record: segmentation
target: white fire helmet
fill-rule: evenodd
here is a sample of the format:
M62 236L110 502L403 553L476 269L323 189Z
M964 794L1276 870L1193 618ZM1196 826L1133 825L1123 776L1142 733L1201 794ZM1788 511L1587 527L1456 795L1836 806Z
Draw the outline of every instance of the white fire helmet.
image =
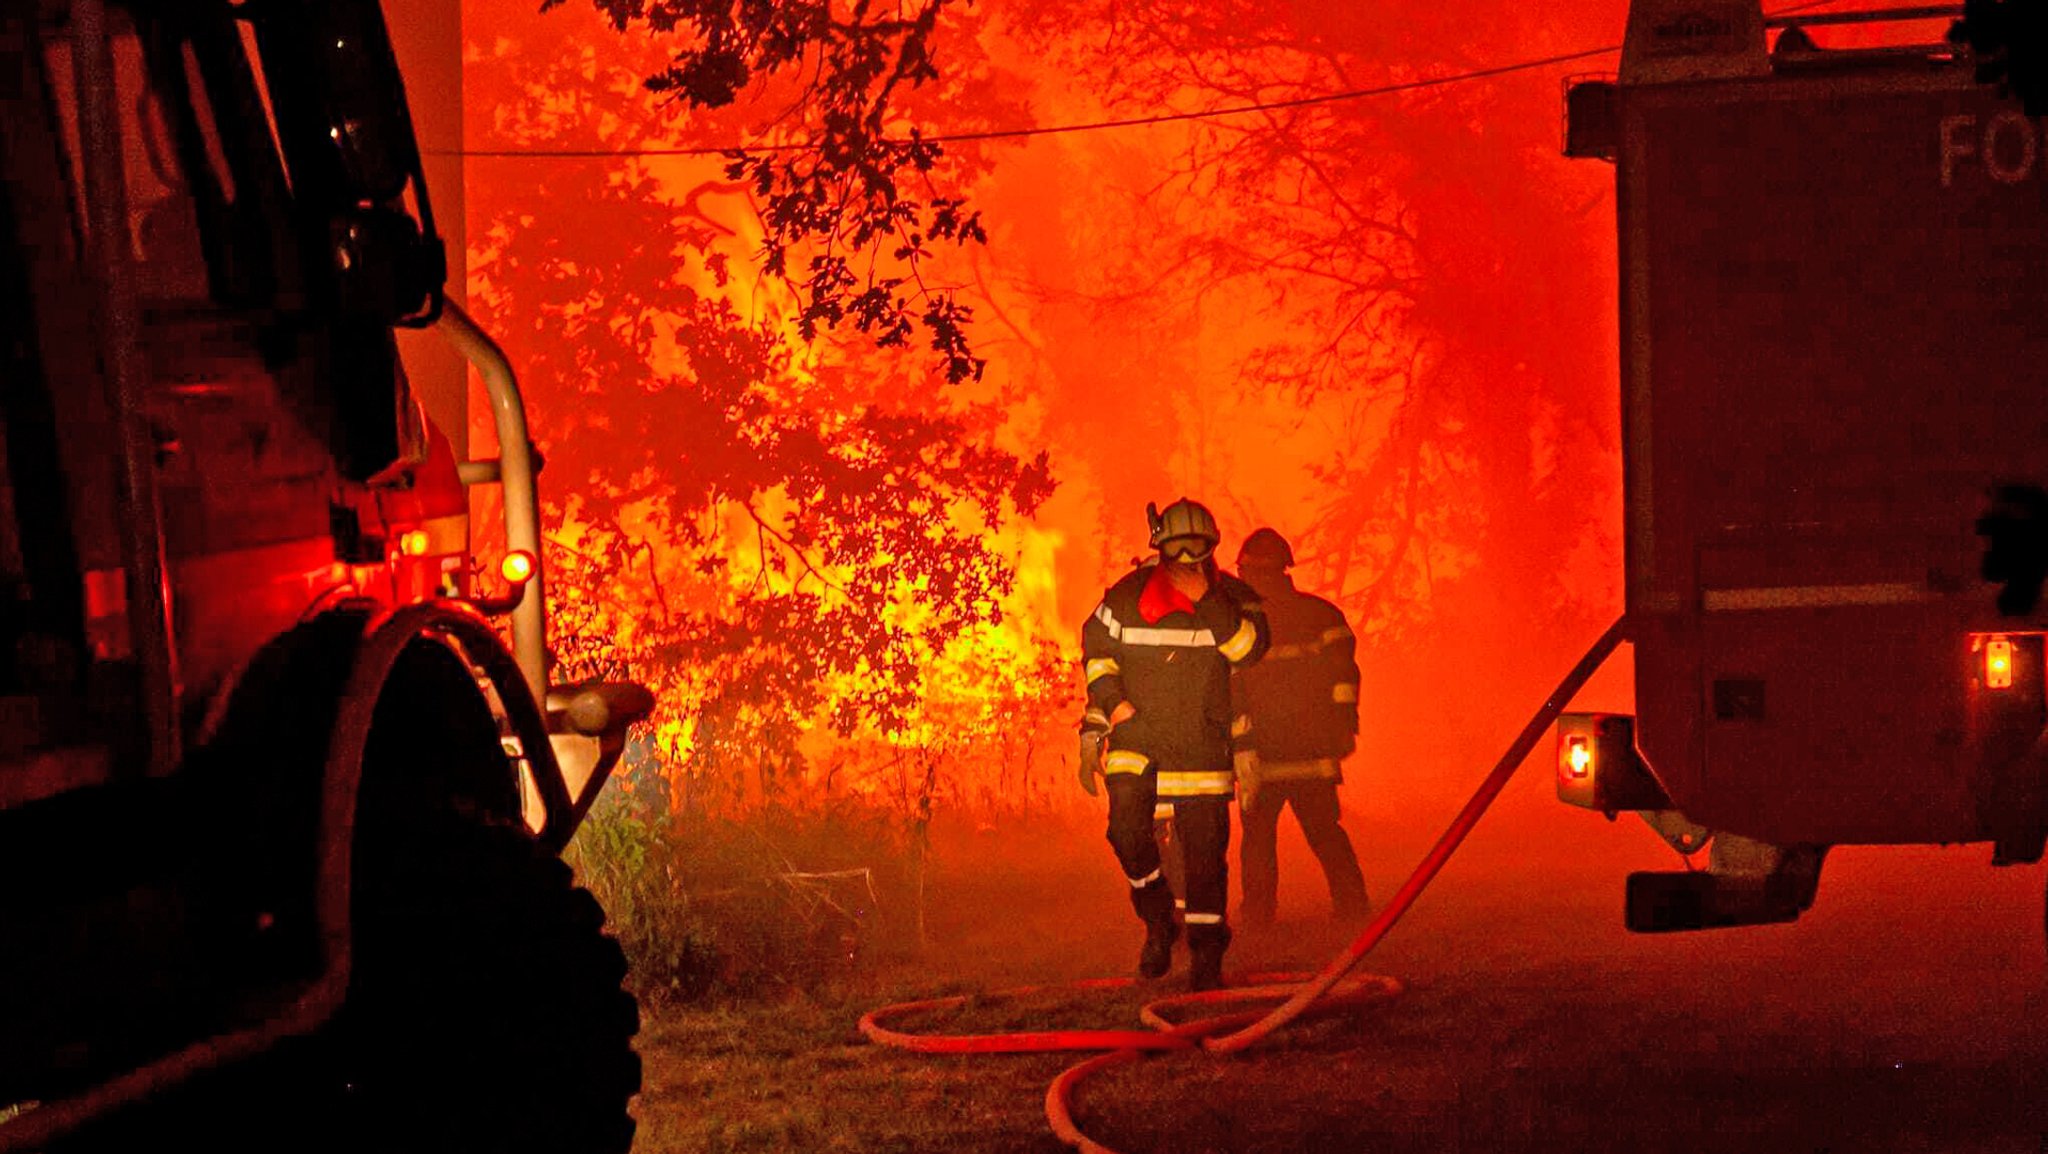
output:
M1199 562L1208 559L1220 541L1220 533L1213 515L1201 504L1183 498L1171 504L1163 511L1157 509L1156 505L1148 504L1146 512L1150 531L1150 544L1169 560L1187 562Z

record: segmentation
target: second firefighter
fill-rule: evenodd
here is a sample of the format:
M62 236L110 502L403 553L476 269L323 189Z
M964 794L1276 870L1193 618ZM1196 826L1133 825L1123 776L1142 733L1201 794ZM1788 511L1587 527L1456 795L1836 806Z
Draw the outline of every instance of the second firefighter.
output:
M1358 729L1360 671L1355 658L1356 638L1342 611L1332 603L1297 589L1288 571L1295 564L1292 549L1279 532L1263 527L1246 538L1237 555L1240 574L1259 594L1271 624L1272 644L1262 664L1235 679L1245 726L1258 743L1257 752L1240 761L1238 785L1243 833L1241 848L1244 923L1255 928L1270 925L1275 919L1278 892L1277 831L1281 809L1291 806L1310 847L1323 869L1338 921L1352 924L1363 919L1369 907L1360 865L1342 824L1338 792L1344 759L1354 751Z
M1221 537L1212 514L1198 503L1181 499L1163 511L1147 509L1151 544L1159 552L1109 588L1081 631L1088 703L1082 727L1081 782L1091 794L1100 769L1110 801L1108 837L1130 888L1134 908L1147 931L1138 969L1148 978L1167 972L1177 932L1174 894L1165 877L1153 826L1155 802L1170 802L1185 873L1185 915L1194 989L1220 986L1222 959L1232 937L1226 921L1230 803L1234 792L1231 672L1256 661L1269 644L1264 615L1253 589L1218 568L1213 556Z

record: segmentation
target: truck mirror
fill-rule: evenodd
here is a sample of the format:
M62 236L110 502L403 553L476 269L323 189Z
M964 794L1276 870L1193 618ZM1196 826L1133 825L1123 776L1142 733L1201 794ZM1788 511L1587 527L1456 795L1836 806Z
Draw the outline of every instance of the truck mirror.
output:
M312 4L278 0L254 0L238 9L251 21L295 198L308 217L309 234L327 243L326 264L334 278L329 295L337 308L374 314L386 323L422 327L439 317L447 261L436 229L402 80L378 0L330 0Z
M446 279L445 249L437 242L428 244L417 223L405 212L375 207L342 210L331 219L329 252L333 262L334 289L341 311L354 315L373 315L394 321L437 313L441 302L439 289Z

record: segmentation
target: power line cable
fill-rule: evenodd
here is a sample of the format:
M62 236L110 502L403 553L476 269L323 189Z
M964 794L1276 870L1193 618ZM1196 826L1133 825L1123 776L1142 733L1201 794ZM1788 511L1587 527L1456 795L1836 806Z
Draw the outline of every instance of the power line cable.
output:
M942 144L1032 137L1208 119L1318 105L1426 89L1550 66L1618 52L1618 47L1604 47L1443 76L1320 95L1218 108L1032 127L944 134L919 138L925 142ZM737 151L759 152L809 150L817 145L806 142L718 147L643 148L604 150L464 150L458 154L465 157L575 157L720 155Z
M1305 97L1196 110L1032 127L953 133L919 137L922 142L941 144L1024 138L1202 120L1335 103L1429 89L1539 69L1620 52L1621 46L1611 45L1415 80ZM716 156L737 152L780 152L812 150L819 146L810 142L660 148L435 150L427 155L473 158L575 158ZM1765 14L1773 19L1833 5L1843 0L1814 0Z

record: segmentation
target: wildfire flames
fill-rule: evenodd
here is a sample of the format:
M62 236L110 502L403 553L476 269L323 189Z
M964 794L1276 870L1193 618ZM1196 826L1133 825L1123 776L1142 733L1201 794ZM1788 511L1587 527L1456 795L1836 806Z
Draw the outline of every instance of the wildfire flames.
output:
M935 797L1030 806L1064 780L1077 705L1076 626L1102 588L1143 549L1143 504L1194 495L1224 519L1226 562L1245 533L1269 523L1295 540L1301 585L1339 600L1366 638L1368 726L1383 749L1476 716L1494 688L1540 677L1620 605L1610 173L1557 156L1560 68L1228 117L948 143L919 197L958 196L979 213L987 244L921 241L921 284L943 286L974 311L969 336L986 372L951 384L915 339L887 348L850 325L814 324L802 292L760 270L762 203L720 156L670 152L802 139L805 126L778 124L773 82L709 110L663 102L641 87L673 50L637 29L617 32L589 7L481 0L467 5L466 173L471 298L521 366L544 454L557 655L567 676L629 671L661 692L659 724L632 752L630 785L683 806L855 792L926 805ZM898 95L893 132L945 135L1068 125L1339 92L1599 45L1622 23L1619 3L1541 19L1507 8L1472 28L1425 4L1350 15L1349 6L1022 1L948 8L932 44L940 79Z

